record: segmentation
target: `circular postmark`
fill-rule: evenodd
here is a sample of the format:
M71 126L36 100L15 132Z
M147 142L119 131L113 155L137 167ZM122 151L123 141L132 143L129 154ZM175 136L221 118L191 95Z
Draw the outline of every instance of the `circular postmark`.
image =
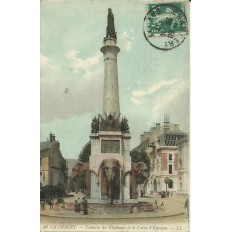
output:
M173 3L167 4L155 4L157 5L152 4L148 5L148 12L144 18L143 31L145 38L149 44L157 49L167 51L177 47L183 43L186 38L188 34L188 29L187 18L183 10L177 5Z

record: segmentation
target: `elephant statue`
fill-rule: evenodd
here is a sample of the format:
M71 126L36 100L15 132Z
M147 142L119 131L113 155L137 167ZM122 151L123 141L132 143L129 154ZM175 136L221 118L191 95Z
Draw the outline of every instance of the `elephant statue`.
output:
M112 159L110 160L104 160L102 163L101 168L102 172L101 179L101 191L103 198L110 198L112 203L114 199L119 199L120 193L120 166L118 161L113 159Z
M91 182L90 184L91 178L91 173L89 169L89 164L88 162L84 163L80 161L78 161L74 166L72 169L71 177L71 181L76 185L76 190L77 192L77 187L78 177L82 177L84 179L84 183L86 192L86 195L89 196L90 194L90 188Z
M148 177L147 165L143 162L138 162L136 163L132 162L131 165L131 178L130 182L131 192L131 199L137 199L138 197L138 193L137 189L138 185L137 183L137 179L139 175L143 175L144 177Z

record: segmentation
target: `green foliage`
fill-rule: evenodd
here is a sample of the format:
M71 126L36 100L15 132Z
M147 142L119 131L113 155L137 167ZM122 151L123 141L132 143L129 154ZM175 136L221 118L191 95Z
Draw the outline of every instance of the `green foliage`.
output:
M81 177L77 176L76 179L77 187L77 191L79 191L83 189L86 189L85 181L83 177Z
M87 162L89 161L89 157L91 153L91 145L90 140L82 149L82 151L80 152L78 160L82 162Z
M150 172L151 166L151 161L149 155L144 151L131 151L130 153L132 161L132 162L136 163L140 162L144 162L147 166L148 170L148 172Z
M60 184L56 185L47 185L40 188L41 190L47 194L47 196L52 197L59 197L65 195L66 188L65 187L63 184Z
M146 165L148 169L147 170L148 173L146 174L149 174L151 167L151 161L149 156L145 151L139 152L141 151L131 151L130 153L132 161L132 162L136 163L140 162L144 162ZM140 185L144 183L147 178L148 177L144 176L141 172L137 177L136 179L136 183Z
M143 174L139 174L136 179L136 183L140 185L144 183L147 178L147 176L146 178Z
M171 180L170 181L169 177L167 177L164 179L164 183L166 184L166 192L167 190L167 186Z
M169 184L170 180L169 177L166 177L164 180L164 182L166 185Z

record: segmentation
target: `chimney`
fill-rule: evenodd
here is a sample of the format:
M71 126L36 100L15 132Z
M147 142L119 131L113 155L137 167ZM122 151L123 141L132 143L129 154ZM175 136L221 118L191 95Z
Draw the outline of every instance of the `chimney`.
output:
M160 123L156 123L156 126L157 130L160 130Z
M52 134L52 142L56 141L55 140L55 134Z
M168 113L164 113L164 133L167 133L170 129L170 121L169 114Z
M174 127L174 131L179 131L180 129L180 125L179 124L175 124Z
M52 142L52 135L53 137L52 132L50 132L50 137L49 135L50 140L48 141Z

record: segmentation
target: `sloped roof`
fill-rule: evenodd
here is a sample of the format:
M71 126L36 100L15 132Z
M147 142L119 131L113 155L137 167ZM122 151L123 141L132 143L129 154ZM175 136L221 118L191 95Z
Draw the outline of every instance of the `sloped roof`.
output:
M163 145L168 146L177 146L178 141L186 136L186 134L184 133L168 133L170 134L165 134L165 144Z
M170 134L173 135L186 135L188 134L180 130L176 130L172 131L174 130L170 130L164 133L166 135Z
M40 151L48 149L52 147L52 143L49 141L42 141L44 142L40 142Z

